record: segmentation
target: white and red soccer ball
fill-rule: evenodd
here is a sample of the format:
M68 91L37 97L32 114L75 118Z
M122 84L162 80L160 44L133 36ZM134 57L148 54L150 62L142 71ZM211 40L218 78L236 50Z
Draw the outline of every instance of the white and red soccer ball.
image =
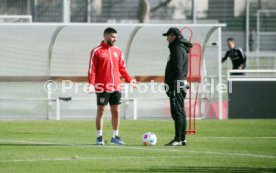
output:
M157 141L157 137L156 137L155 133L151 132L147 132L143 134L142 138L142 142L144 146L149 146L156 145Z

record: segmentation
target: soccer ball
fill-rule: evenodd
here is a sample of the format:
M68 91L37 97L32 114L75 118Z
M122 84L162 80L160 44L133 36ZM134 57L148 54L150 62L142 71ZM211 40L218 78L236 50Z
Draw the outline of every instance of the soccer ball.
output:
M144 146L149 146L156 145L157 141L157 137L156 137L155 133L151 132L146 132L148 133L144 133L142 137L142 142Z

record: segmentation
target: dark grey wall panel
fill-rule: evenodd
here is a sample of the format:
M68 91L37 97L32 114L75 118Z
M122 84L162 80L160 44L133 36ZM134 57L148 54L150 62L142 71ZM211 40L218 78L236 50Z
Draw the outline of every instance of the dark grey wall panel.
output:
M228 93L228 118L257 118L261 119L276 118L276 81L232 81L232 93Z

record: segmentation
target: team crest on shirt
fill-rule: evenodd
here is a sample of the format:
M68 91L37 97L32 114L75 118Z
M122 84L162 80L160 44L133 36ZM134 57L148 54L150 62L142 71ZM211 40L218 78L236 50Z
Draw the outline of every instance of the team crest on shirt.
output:
M118 58L118 56L117 52L115 52L112 54L116 57L114 58Z
M101 98L99 99L100 103L104 103L105 99L106 98Z
M102 58L106 58L107 57L107 53L103 52L100 56Z

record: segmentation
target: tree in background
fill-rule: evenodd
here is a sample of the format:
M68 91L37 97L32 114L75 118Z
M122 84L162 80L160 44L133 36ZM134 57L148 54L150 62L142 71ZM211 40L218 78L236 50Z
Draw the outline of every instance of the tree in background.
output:
M139 11L138 18L139 16L139 22L142 23L147 23L149 21L151 14L155 12L161 8L165 7L173 0L167 0L158 4L156 7L151 8L150 5L149 0L140 0L139 7L140 10Z

